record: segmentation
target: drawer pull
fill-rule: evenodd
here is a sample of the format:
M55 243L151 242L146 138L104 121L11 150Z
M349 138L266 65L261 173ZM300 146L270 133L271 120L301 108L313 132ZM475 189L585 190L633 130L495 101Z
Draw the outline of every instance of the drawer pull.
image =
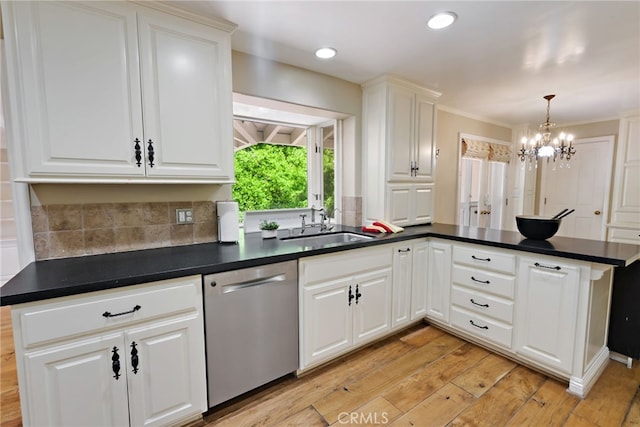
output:
M120 359L118 352L118 348L114 346L112 350L112 369L114 373L114 377L117 381L118 380L120 376L120 363L119 359Z
M484 284L490 284L490 281L488 280L485 281L477 279L473 276L471 276L471 280L474 280L472 281Z
M141 306L137 305L131 310L119 313L113 314L110 312L106 311L101 315L106 318L116 317L124 315L133 313L141 309Z
M483 329L488 330L489 328L489 327L485 325L486 326L481 326L476 324L476 323L473 322L473 320L469 320L470 324L471 324L476 327L480 329Z
M136 375L138 371L139 358L138 357L138 349L137 351L135 340L131 345L131 363L133 368L132 371Z
M479 261L491 262L490 261L492 260L489 258L479 258L474 255L472 255L472 259Z
M482 307L488 308L491 307L487 304L481 304L474 301L472 297L470 300L470 301L472 304Z
M411 249L409 248L405 249L398 249L398 252L401 253L407 253L411 251Z
M543 268L560 271L561 269L561 267L560 266L556 266L552 267L553 266L547 266L536 262L534 265L537 267L542 268Z
M350 284L348 291L348 305L351 306L352 300L355 298L352 292L352 287Z
M360 303L359 302L359 300L362 296L362 295L359 291L359 286L357 283L356 288L356 295L355 293L356 299L356 304Z

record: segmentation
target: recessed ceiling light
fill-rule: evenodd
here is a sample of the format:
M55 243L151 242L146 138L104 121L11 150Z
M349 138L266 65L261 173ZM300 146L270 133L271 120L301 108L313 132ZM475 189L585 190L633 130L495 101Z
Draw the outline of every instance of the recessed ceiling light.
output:
M324 47L316 50L315 53L316 57L323 59L328 59L333 58L336 54L337 53L336 49L329 47Z
M427 23L428 26L433 29L441 29L447 27L453 23L457 19L457 15L452 12L440 12L430 17Z

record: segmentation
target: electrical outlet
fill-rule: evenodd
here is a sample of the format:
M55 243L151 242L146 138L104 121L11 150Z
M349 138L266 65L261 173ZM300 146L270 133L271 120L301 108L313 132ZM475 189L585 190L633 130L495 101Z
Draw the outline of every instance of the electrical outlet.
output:
M184 209L176 209L176 220L177 224L191 224L194 222L193 213L193 209L191 208L186 208Z

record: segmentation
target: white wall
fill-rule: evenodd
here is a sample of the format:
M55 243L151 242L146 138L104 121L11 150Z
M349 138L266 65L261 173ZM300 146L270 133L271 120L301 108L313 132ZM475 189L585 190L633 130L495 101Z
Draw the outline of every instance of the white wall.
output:
M343 141L343 196L361 196L361 182L359 161L361 150L361 127L362 93L360 85L323 74L285 64L272 61L239 52L232 51L233 89L235 93L274 100L331 111L356 118L345 122L344 131L346 135Z

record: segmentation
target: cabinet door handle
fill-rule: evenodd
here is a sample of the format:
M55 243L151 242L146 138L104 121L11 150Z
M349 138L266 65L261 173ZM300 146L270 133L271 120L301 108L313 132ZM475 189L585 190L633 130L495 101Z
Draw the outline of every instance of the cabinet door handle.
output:
M492 260L489 258L481 258L475 256L475 255L471 255L472 259L480 261L490 262ZM477 214L477 211L476 212Z
M489 327L485 325L486 326L481 326L473 322L473 320L469 320L470 324L480 329L483 329L488 330L489 328Z
M352 287L350 284L348 291L348 305L351 306L352 300L355 298L352 292Z
M487 308L491 307L487 304L482 304L475 302L473 298L472 299L471 297L470 301L472 304L482 307Z
M120 376L120 360L119 362L120 357L118 353L118 349L115 345L112 350L112 369L114 373L114 377L117 381L118 380Z
M116 317L128 314L133 313L141 309L141 306L137 305L131 309L131 310L114 314L110 313L112 312L105 311L102 315L106 318Z
M356 299L356 304L360 303L359 302L360 297L362 297L362 295L359 291L359 285L356 285L356 295L355 293Z
M471 280L479 283L486 284L490 284L490 281L488 280L485 281L477 279L473 276L471 276Z
M136 164L139 167L141 167L142 154L141 150L140 141L137 137L134 141L135 143L134 148Z
M411 249L409 248L405 249L398 249L398 252L401 253L407 253L411 251Z
M542 268L543 268L560 271L561 269L561 267L559 266L549 266L541 264L536 262L534 265L537 267Z
M132 371L136 375L138 371L139 358L138 357L138 349L137 351L135 340L131 345L131 363L133 368Z
M154 167L155 151L153 147L153 142L150 138L147 143L148 144L147 153L147 157L149 162L149 166L152 168Z

